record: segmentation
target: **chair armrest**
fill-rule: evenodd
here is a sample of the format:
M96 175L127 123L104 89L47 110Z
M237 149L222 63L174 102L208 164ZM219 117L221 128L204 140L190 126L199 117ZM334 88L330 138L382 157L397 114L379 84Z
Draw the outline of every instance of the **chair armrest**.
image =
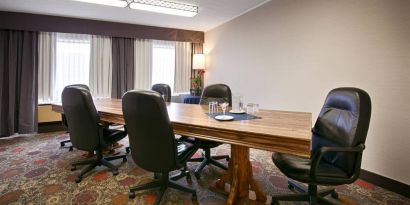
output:
M362 157L360 156L364 149L365 149L365 145L363 144L359 144L358 146L354 147L321 147L317 153L312 157L312 161L311 165L310 176L312 179L315 179L317 175L316 174L318 173L316 173L320 163L325 153L334 152L348 152L359 153L360 155L356 156L358 157Z

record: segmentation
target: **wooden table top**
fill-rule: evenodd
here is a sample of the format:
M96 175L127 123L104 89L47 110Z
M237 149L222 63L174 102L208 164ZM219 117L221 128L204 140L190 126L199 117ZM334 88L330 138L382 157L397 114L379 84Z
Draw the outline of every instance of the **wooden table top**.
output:
M206 114L208 111L208 106L203 106L191 104L169 103L167 105L169 117L171 121L176 134L217 141L225 143L234 144L259 149L276 152L282 152L306 157L310 155L311 126L311 113L269 110L261 110L255 115L262 118L253 120L231 121L221 122L211 118ZM97 110L99 111L101 120L115 123L124 124L121 101L120 99L99 99L94 101ZM63 113L61 104L52 104L53 111Z

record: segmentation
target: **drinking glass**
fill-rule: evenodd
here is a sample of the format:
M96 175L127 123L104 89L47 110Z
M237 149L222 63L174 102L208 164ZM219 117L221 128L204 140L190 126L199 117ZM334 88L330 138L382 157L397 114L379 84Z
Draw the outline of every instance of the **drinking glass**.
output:
M243 106L243 102L241 98L241 101L239 103L239 111L242 112L244 110Z
M247 114L253 114L254 112L254 104L252 103L248 103L247 106L247 111L246 109Z
M211 115L217 112L217 102L216 101L212 101L210 102L209 103L209 114Z
M230 103L224 102L222 103L220 103L221 108L223 112L223 115L225 115L225 113L226 109L229 104Z
M254 103L253 107L253 111L254 113L258 113L259 111L259 104Z
M243 97L239 95L234 95L232 98L232 110L236 112L241 112L243 109Z

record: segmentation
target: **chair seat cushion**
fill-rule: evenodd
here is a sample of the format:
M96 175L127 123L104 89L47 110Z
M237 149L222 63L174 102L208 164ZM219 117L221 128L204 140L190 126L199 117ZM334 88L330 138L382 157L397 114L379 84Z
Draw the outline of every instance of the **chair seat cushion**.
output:
M177 146L177 155L179 163L183 163L190 159L192 155L196 152L196 148L195 148L194 144L193 144L189 142L176 140Z
M206 140L199 140L199 148L204 149L209 149L214 148L220 145L222 145L222 143L214 141Z
M109 144L114 143L124 138L127 134L126 132L121 130L115 129L113 129L103 128L103 138L106 144Z
M272 155L272 159L275 165L288 177L298 181L308 183L327 184L331 185L335 184L339 184L339 181L343 181L347 178L349 178L347 174L343 170L328 163L324 162L320 164L317 170L317 175L316 179L310 178L310 174L311 162L309 158L304 158L282 153L275 153Z
M181 141L185 141L190 143L195 144L199 147L197 148L205 149L209 149L214 148L222 144L223 143L221 143L214 141L198 139L191 137L182 136L181 139Z

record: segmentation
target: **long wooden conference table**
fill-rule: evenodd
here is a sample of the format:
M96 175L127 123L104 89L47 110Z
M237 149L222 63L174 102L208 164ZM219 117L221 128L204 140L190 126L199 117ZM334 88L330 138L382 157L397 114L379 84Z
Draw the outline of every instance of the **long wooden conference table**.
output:
M250 189L255 192L256 200L263 203L266 202L267 197L259 187L253 176L249 154L250 147L267 151L288 153L300 156L308 157L310 155L311 123L311 113L269 110L261 110L256 114L260 119L236 121L227 121L223 122L214 120L206 114L208 111L208 106L203 106L190 104L172 103L167 103L168 114L176 134L226 143L231 144L231 157L228 170L216 183L216 188L224 191L226 183L230 183L230 189L226 204L239 204L243 201L248 199ZM100 99L94 101L96 108L100 115L101 121L124 124L121 99ZM61 104L52 104L53 111L64 113Z

